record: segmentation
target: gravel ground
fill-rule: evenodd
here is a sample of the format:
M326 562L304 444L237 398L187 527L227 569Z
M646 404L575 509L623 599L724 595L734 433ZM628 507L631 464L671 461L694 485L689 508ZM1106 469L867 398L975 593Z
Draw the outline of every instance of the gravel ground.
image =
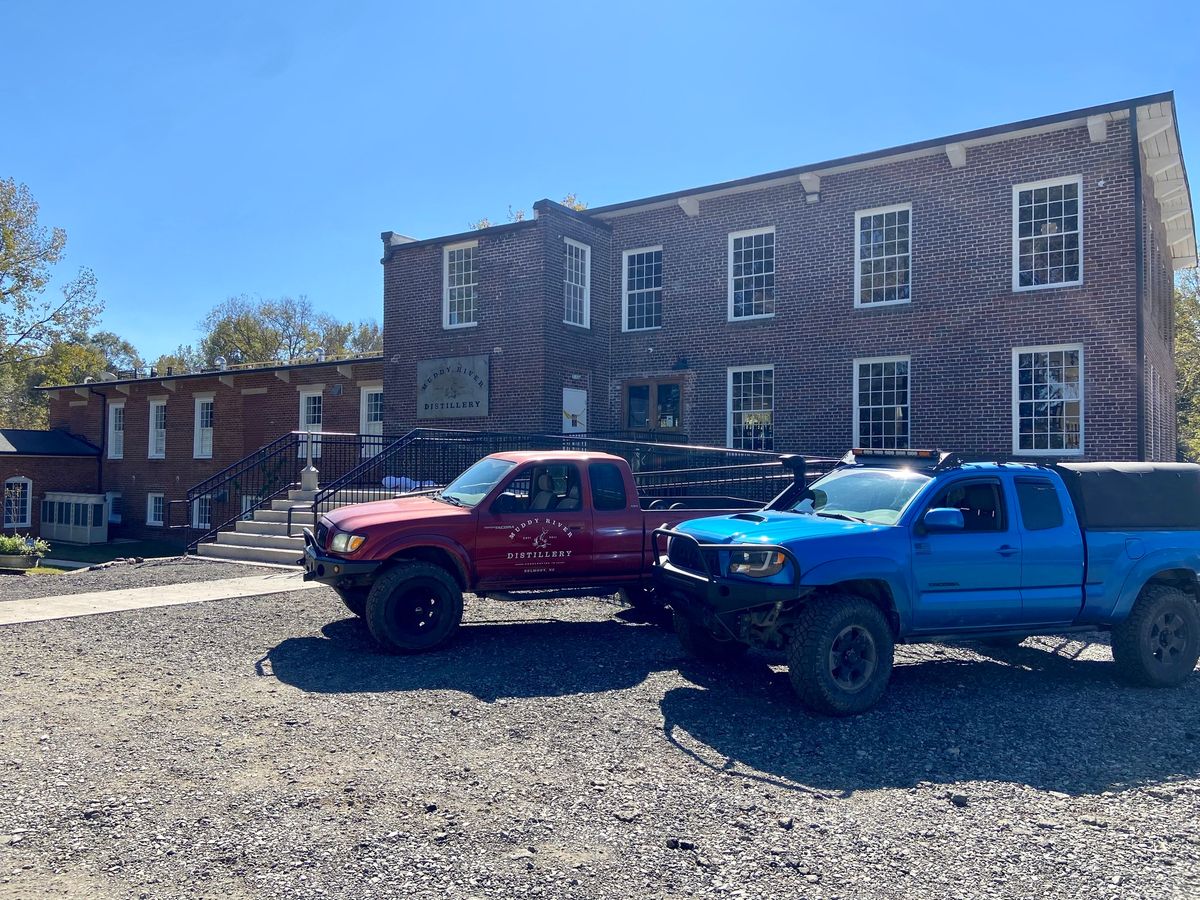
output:
M12 600L128 588L136 588L277 573L284 571L278 568L252 566L199 559L194 556L151 560L140 563L118 562L102 568L73 570L57 575L27 575L23 573L0 573L0 602Z
M901 648L891 690L878 710L848 721L811 718L793 702L783 668L759 655L724 670L687 661L672 635L605 602L468 603L467 624L450 649L420 657L382 656L330 591L312 591L9 627L0 631L0 897L135 898L589 898L1195 897L1200 891L1200 676L1176 691L1133 690L1114 681L1104 642L1035 639L1012 651L933 646Z

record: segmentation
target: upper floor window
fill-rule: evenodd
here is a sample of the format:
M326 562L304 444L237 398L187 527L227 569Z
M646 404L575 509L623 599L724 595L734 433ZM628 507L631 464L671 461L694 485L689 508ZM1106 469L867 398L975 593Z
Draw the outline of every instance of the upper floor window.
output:
M750 450L773 450L773 366L759 367L737 367L728 369L728 408L727 443L729 447Z
M109 408L108 435L108 459L123 459L125 423L125 412L124 401L110 403Z
M149 405L149 430L148 457L155 459L165 458L166 442L166 414L167 406L166 401L151 401Z
M623 283L622 304L623 330L630 331L658 328L662 327L662 247L654 247L623 252Z
M8 478L4 483L4 518L3 523L5 528L27 528L31 526L31 512L32 480L22 477Z
M1076 177L1018 185L1013 188L1013 291L1082 284L1082 210L1081 206L1082 178Z
M194 458L201 459L213 458L214 411L214 401L212 397L195 397L194 443Z
M728 318L732 320L773 316L775 312L775 233L774 227L767 227L729 234L729 253Z
M591 251L590 246L564 237L565 244L566 264L564 292L564 323L590 328L590 259Z
M907 356L855 360L854 391L854 446L875 449L907 449L910 445L910 394L909 383L910 361Z
M1081 344L1017 348L1013 350L1013 453L1024 455L1079 455L1083 453L1083 349Z
M911 234L911 204L905 204L857 212L856 270L857 282L855 305L860 307L911 302L910 238Z
M468 327L478 324L476 251L479 242L474 241L448 246L444 249L443 270L443 327L448 328Z

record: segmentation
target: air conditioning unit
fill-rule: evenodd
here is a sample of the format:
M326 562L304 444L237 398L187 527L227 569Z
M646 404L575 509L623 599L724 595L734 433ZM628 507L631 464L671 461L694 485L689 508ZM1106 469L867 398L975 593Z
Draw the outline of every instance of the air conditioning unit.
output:
M106 494L89 494L69 492L47 492L42 499L40 536L51 542L55 540L81 544L107 543L108 539L108 517L106 513Z

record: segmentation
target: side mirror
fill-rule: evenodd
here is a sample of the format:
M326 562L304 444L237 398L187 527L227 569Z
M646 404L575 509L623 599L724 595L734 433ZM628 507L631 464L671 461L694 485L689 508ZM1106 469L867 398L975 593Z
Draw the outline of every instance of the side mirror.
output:
M922 520L924 527L931 532L947 532L964 530L965 524L962 512L956 508L934 508L927 511Z
M520 499L515 495L511 493L505 492L496 497L491 506L490 513L500 515L517 513L524 511L524 505Z

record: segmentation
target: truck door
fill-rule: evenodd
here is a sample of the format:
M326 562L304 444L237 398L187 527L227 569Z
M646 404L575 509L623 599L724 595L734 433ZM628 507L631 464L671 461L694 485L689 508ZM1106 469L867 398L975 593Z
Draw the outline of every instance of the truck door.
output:
M593 534L591 509L585 502L581 472L575 463L530 463L515 470L501 490L478 515L475 556L476 569L480 586L513 589L541 586L568 586L584 583L591 573Z
M1074 515L1074 508L1047 477L1031 475L1015 478L1015 485L1022 526L1026 535L1022 555L1022 622L1039 625L1071 622L1077 618L1083 606L1084 550L1080 527Z
M922 511L943 507L958 508L963 514L964 530L932 533L922 529L919 516L912 538L912 564L917 594L913 620L917 631L1003 626L1018 623L1021 617L1021 535L1014 520L1004 484L997 478L960 478L940 489Z
M594 529L593 564L597 574L607 577L634 576L642 574L644 569L643 554L646 537L643 516L636 493L630 498L623 469L613 462L595 461L588 464L588 474L592 500Z

